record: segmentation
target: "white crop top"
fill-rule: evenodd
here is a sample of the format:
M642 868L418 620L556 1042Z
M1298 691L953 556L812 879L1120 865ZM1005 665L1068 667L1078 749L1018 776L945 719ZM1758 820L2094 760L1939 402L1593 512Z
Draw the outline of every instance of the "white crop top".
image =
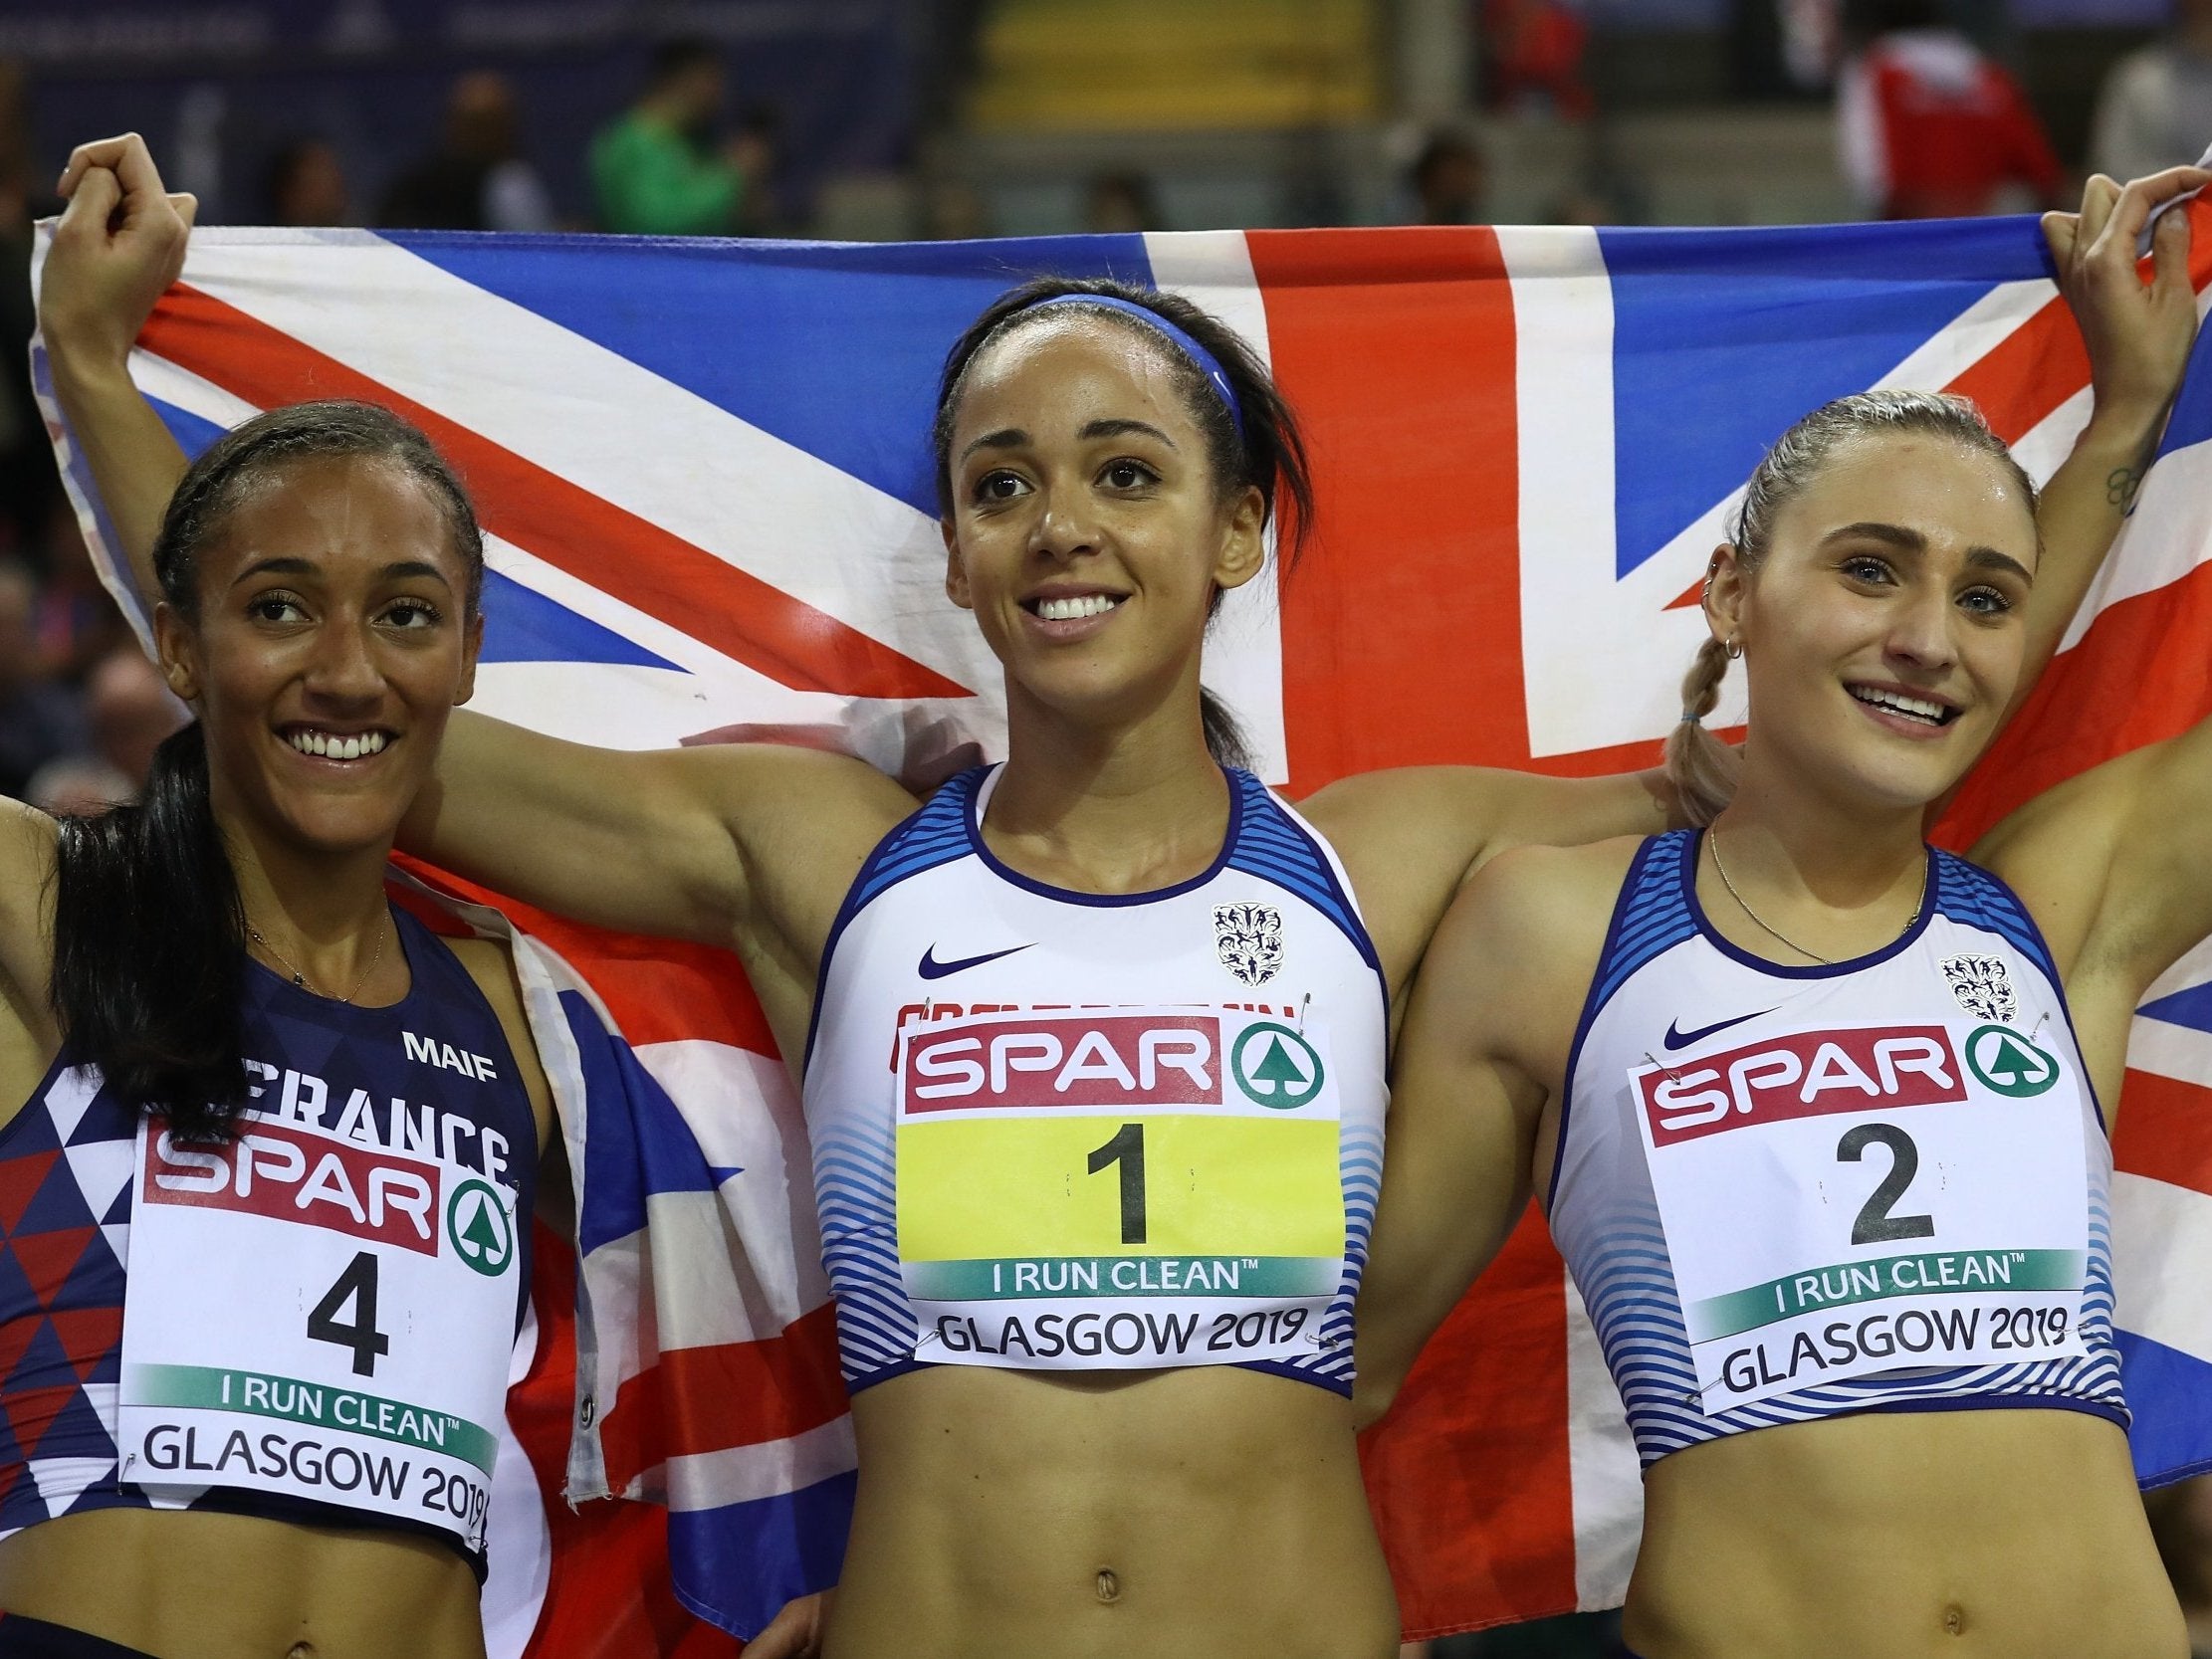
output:
M1232 771L1229 829L1215 864L1193 880L1153 893L1096 896L1046 887L999 864L979 831L996 772L980 768L957 777L879 845L855 880L825 950L803 1084L825 1257L836 1298L845 1379L856 1389L930 1362L1041 1369L1141 1369L1219 1363L1249 1364L1349 1393L1353 1374L1351 1319L1382 1169L1386 996L1376 956L1333 854L1251 775Z
M2059 1406L2127 1421L2111 1328L2108 1144L2049 952L2019 900L1991 873L1933 848L1921 914L1882 951L1829 966L1785 967L1741 951L1709 927L1695 893L1699 836L1680 830L1648 840L1629 870L1575 1040L1549 1207L1551 1228L1591 1314L1646 1464L1689 1445L1750 1429L1859 1411Z

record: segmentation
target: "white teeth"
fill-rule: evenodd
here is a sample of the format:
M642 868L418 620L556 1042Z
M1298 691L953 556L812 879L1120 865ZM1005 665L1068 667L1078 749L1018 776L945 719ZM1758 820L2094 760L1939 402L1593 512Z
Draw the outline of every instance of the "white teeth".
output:
M338 736L310 730L293 734L287 739L296 749L312 755L341 760L351 760L379 753L387 741L384 733L375 731L349 736Z
M1934 724L1941 724L1948 710L1943 704L1912 698L1897 693L1868 688L1852 688L1852 696L1872 706Z
M1047 598L1038 602L1036 613L1042 620L1075 620L1103 614L1115 607L1116 600L1102 593L1068 598Z

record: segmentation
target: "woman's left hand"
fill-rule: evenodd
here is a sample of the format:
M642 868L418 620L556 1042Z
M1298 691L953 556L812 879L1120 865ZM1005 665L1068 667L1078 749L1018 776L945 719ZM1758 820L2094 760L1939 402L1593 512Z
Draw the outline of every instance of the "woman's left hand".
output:
M748 1659L812 1659L819 1653L823 1624L830 1592L821 1592L787 1602L770 1625L744 1647Z
M2212 170L2179 166L2120 186L2101 173L2087 181L2080 213L2046 213L2041 224L2056 267L2057 281L2082 331L2090 355L2096 421L2139 433L2145 442L2158 431L2186 364L2198 325L2195 299L2189 272L2191 232L2185 205L2159 217L2152 236L2152 279L2146 284L2138 272L2137 249L2144 228L2161 205L2212 182Z

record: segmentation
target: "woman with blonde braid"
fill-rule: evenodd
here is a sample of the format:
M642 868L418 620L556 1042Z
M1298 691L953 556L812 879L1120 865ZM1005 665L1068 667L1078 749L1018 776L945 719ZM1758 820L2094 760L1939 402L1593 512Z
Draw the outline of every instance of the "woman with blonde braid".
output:
M1983 751L2018 691L2028 606L2041 564L2033 485L1969 405L1929 394L1877 391L1825 405L1782 436L1753 475L1732 540L1715 552L1702 597L1711 637L1697 651L1668 762L1696 829L1498 857L1465 887L1430 948L1400 1051L1391 1131L1420 1136L1425 1156L1390 1163L1361 1327L1361 1385L1379 1411L1423 1337L1493 1249L1532 1185L1590 1311L1646 1466L1644 1536L1626 1610L1626 1638L1647 1659L1866 1659L1980 1653L2015 1659L2183 1659L2187 1643L2133 1483L2111 1321L2108 1141L2132 1011L2148 984L2212 927L2212 723L2099 767L2024 807L1962 859L1923 845L1922 820ZM1739 757L1699 725L1731 663L1743 661L1754 715Z

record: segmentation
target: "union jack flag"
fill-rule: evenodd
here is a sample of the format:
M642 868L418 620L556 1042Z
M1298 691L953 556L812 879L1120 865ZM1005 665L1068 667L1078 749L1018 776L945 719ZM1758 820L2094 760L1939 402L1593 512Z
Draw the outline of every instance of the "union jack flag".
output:
M927 441L937 367L952 339L994 294L1032 272L1112 275L1190 294L1258 346L1306 421L1317 462L1319 547L1299 571L1235 594L1209 646L1208 677L1253 733L1262 773L1297 794L1373 766L1461 761L1579 774L1652 763L1701 624L1689 600L1743 478L1778 431L1828 397L1884 384L1968 393L2037 476L2053 471L2088 414L2088 363L2030 220L1723 232L1461 229L1212 233L878 247L216 230L196 233L184 277L144 331L133 369L189 451L255 410L308 397L371 397L415 419L465 473L492 540L480 708L546 730L623 747L773 735L836 741L892 769L967 745L1003 751L997 671L969 620L946 605ZM504 1463L506 1544L486 1597L495 1655L728 1651L685 1607L733 1632L756 1630L784 1594L833 1576L853 1468L795 1101L758 1008L726 954L606 935L503 906L581 974L560 999L592 1104L569 1134L580 1193L581 1308L573 1319L555 1250L511 1413L532 1455ZM1618 1602L1635 1546L1640 1486L1617 1395L1562 1264L1531 1221L1437 1339L1365 1457L1411 1636ZM1960 843L2042 786L2212 713L2212 377L2201 351L2123 540L2035 700L1976 774L1948 826ZM2212 1254L2212 948L2163 980L2138 1017L2117 1153L2117 1273L2138 1473L2150 1484L2212 1467L2212 1311L2194 1266ZM567 1489L665 1498L674 1577L643 1594L592 1565L658 1550L657 1520L574 1518L550 1500ZM48 401L89 537L106 553L105 515ZM1484 1471L1480 1481L1438 1483L1438 1459Z

